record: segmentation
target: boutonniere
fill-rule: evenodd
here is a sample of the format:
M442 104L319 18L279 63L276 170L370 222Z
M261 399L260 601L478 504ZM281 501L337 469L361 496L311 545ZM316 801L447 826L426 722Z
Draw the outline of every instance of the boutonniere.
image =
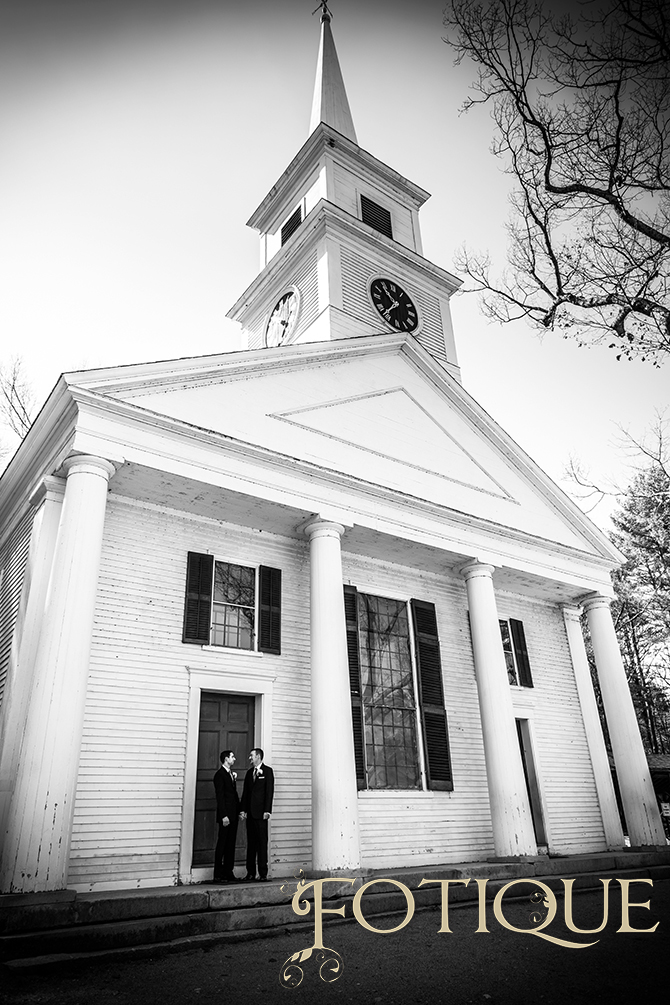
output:
M231 771L231 776L234 782L237 780L237 774L235 771Z
M264 776L262 772L263 771L258 771L256 777L259 778L263 778Z

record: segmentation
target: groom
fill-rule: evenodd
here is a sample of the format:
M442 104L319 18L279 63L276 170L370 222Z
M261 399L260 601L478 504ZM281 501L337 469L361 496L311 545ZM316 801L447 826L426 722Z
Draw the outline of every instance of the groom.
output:
M242 797L240 819L246 819L247 838L246 881L256 880L256 859L258 862L258 873L261 881L266 881L268 872L268 822L271 816L274 788L274 776L272 768L263 763L264 753L261 748L253 748L250 753L249 758L251 765L245 777Z

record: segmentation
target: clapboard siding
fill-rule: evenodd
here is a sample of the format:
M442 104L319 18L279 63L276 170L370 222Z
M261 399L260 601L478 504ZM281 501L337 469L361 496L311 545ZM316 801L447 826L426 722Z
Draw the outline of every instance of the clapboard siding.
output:
M415 598L435 602L438 627L454 786L453 792L365 791L359 795L362 865L371 868L384 868L474 860L494 854L486 775L476 686L467 619L467 608L464 584L457 578L447 579L384 563L361 559L344 554L344 579L364 592L404 599Z
M309 650L309 571L308 544L112 497L108 505L74 821L69 881L79 888L177 882L183 808L190 670L223 674L269 674L273 679L272 763L278 780L272 825L271 864L275 875L286 875L311 863L311 740ZM458 576L439 576L343 552L344 580L369 593L436 603L454 784L453 792L403 791L366 791L359 794L362 865L373 869L477 860L494 854L484 755L464 584ZM559 609L504 594L498 598L500 615L524 621L535 688L513 690L516 716L532 718L533 738L551 850L562 852L602 849L604 838L573 673ZM183 645L181 640L186 552L210 550L229 561L282 568L282 656Z
M183 806L190 668L209 673L264 673L274 677L272 762L278 780L270 849L276 874L287 873L310 862L310 756L309 625L304 616L308 586L307 545L205 519L194 519L159 508L138 505L111 496L108 504L74 818L69 882L81 888L177 882ZM186 557L188 551L214 551L217 557L245 564L268 564L282 569L282 656L251 654L181 643Z
M497 599L500 618L519 618L523 623L533 679L533 688L512 688L516 718L530 718L534 745L533 755L541 781L543 804L551 852L567 854L601 850L606 844L590 757L562 613L558 608L502 594Z
M361 219L360 195L363 194L376 203L389 211L392 218L393 239L400 244L416 251L416 245L410 210L393 199L379 189L365 184L354 174L339 164L335 164L333 173L334 183L334 203L355 217Z
M22 590L30 543L34 512L30 508L0 549L0 708L2 703L14 639L14 632L20 604Z

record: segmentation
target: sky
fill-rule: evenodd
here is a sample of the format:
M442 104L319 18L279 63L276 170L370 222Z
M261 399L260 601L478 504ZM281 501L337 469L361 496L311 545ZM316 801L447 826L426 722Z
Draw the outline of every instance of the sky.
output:
M245 222L307 138L319 35L315 0L0 0L0 363L20 352L40 404L63 371L235 350L240 346L238 327L224 316L258 272L258 238ZM332 0L332 26L360 145L433 194L421 212L425 256L448 271L460 245L489 250L496 265L504 266L509 179L491 152L492 124L486 107L459 114L475 72L470 64L457 67L442 37L442 0ZM623 485L631 478L631 457L622 444L621 428L640 438L670 402L670 373L647 364L620 362L605 348L586 349L549 332L541 339L523 323L492 325L479 312L475 296L458 296L451 301L464 386L548 474L568 490L563 474L570 456L577 458L597 482ZM591 515L607 527L607 505Z

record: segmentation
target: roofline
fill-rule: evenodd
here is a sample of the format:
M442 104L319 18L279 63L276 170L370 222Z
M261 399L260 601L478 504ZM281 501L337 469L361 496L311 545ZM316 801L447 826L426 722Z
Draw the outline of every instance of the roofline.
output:
M274 205L279 195L284 196L287 188L301 174L307 175L317 163L322 150L326 148L331 151L339 149L349 158L384 178L388 184L401 191L411 199L417 210L423 205L431 194L406 178L340 133L322 121L313 131L281 176L277 180L247 222L247 226L262 232L266 230L273 215Z
M72 399L75 386L109 402L123 392L139 391L148 386L165 389L209 383L223 379L247 378L254 369L265 373L345 357L402 353L414 367L457 404L464 416L477 427L484 430L496 449L508 457L521 473L559 512L565 520L587 540L612 567L620 564L626 559L607 537L569 497L495 421L485 410L411 335L388 333L325 342L299 343L287 346L232 352L211 356L195 357L64 374L59 381L27 437L10 464L24 466L25 448L32 456L35 437L48 437L48 433L40 432L51 410L45 411L55 394L55 403L67 392ZM0 495L7 475L7 471L0 481Z

